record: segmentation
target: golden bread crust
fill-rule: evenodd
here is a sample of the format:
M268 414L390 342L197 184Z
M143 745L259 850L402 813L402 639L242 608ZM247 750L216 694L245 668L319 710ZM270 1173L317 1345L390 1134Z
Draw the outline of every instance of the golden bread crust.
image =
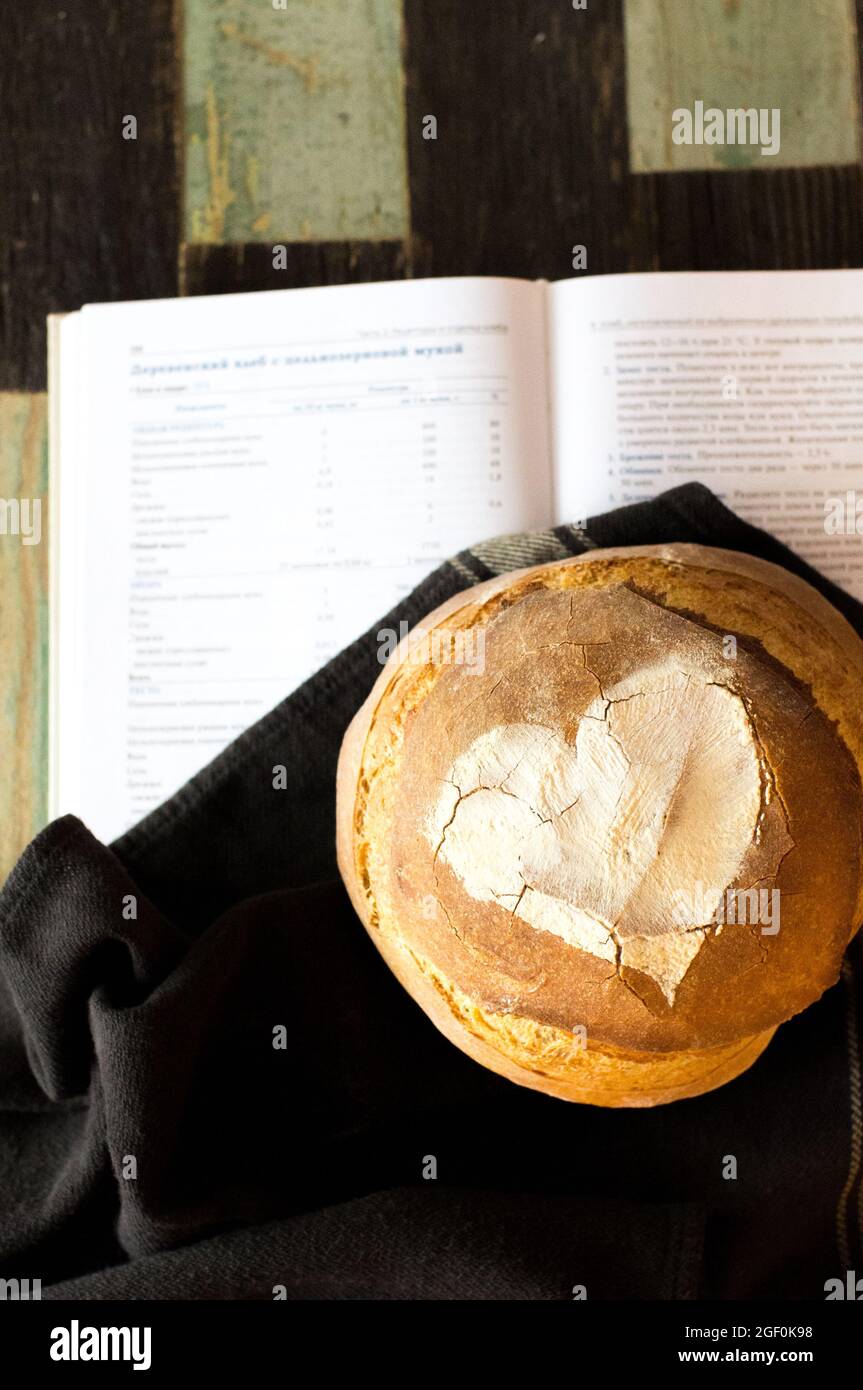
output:
M814 1001L838 976L843 952L862 912L863 645L843 618L806 583L762 560L709 548L671 545L602 551L501 577L456 596L422 623L424 633L483 635L484 671L428 657L431 644L404 645L390 660L345 737L338 772L337 834L340 869L357 911L391 968L442 1031L476 1059L518 1082L570 1099L613 1105L654 1104L711 1089L750 1065L782 1021ZM779 892L780 929L694 918L684 937L662 920L673 887L692 888L700 864L738 865L727 886ZM633 798L631 845L605 839L612 870L588 863L590 816L607 813L602 800L612 777L628 797L634 780L656 779L658 815L644 810L643 786ZM512 833L535 849L520 857L518 895L502 848ZM652 836L657 845L620 897L621 876ZM591 909L571 921L574 898ZM620 912L597 908L618 895ZM491 774L508 757L506 776Z

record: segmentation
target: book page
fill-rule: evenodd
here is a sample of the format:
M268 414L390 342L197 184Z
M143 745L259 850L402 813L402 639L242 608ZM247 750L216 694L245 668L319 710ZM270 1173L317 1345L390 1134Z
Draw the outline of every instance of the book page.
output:
M545 366L544 294L528 282L463 279L382 284L89 307L82 311L61 370L74 372L70 354L78 353L83 417L63 489L59 566L67 592L57 702L71 711L59 756L57 811L74 811L103 839L112 839L170 794L230 741L384 613L445 558L485 536L549 524L551 505Z
M81 714L78 704L81 684L74 671L79 653L75 637L74 615L78 609L77 583L80 575L71 565L75 552L73 545L60 546L61 532L71 539L78 533L79 520L77 510L82 494L76 489L77 465L74 451L80 432L81 383L80 314L48 316L49 368L49 492L53 523L50 528L49 653L49 815L58 804L64 749L75 749ZM65 690L61 699L61 671Z
M863 270L813 272L744 272L608 276L560 282L548 290L556 519L569 522L695 479L706 484L741 517L771 532L836 583L863 600L863 540L855 527L855 489L859 490L863 532Z

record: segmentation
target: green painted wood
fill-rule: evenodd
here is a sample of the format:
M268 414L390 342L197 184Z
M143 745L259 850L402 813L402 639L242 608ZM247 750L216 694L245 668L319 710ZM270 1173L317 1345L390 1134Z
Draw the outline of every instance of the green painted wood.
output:
M0 795L0 882L5 878L24 846L45 823L47 812L48 761L48 613L47 398L44 394L0 393L0 500L41 499L41 538L38 544L24 545L20 534L11 534L9 522L0 531Z
M856 163L860 157L860 120L856 20L852 0L625 0L626 57L630 158L632 172L790 167ZM746 143L674 144L672 112L683 107L695 113L695 102L719 110L750 108L780 111L780 149L775 155L763 155L760 145Z
M202 244L305 241L401 239L407 233L408 215L401 43L401 0L210 0L186 0L184 47L185 139L185 239Z

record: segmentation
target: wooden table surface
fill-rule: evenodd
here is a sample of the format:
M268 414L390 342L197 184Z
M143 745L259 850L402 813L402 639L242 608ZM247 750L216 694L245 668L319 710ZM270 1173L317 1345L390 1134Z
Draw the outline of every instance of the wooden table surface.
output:
M87 302L429 275L486 274L557 278L571 275L573 245L586 247L588 273L660 269L841 267L863 263L863 203L860 162L858 0L536 0L105 0L31 0L6 8L0 68L0 498L43 497L43 543L25 548L14 535L0 535L0 878L45 819L47 724L47 533L52 522L47 488L45 317ZM699 99L716 106L781 108L782 154L675 145L670 138L670 113Z

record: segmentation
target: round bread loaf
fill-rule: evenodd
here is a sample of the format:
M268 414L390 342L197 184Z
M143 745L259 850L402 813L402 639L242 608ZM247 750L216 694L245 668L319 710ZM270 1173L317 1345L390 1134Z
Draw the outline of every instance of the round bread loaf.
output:
M338 863L356 910L394 974L444 1034L477 1061L516 1082L573 1101L610 1106L648 1106L702 1093L738 1075L759 1056L779 1024L817 999L838 977L845 949L862 913L863 645L846 621L809 585L776 566L741 554L687 544L602 551L506 575L463 592L437 610L396 649L345 736L338 769Z

